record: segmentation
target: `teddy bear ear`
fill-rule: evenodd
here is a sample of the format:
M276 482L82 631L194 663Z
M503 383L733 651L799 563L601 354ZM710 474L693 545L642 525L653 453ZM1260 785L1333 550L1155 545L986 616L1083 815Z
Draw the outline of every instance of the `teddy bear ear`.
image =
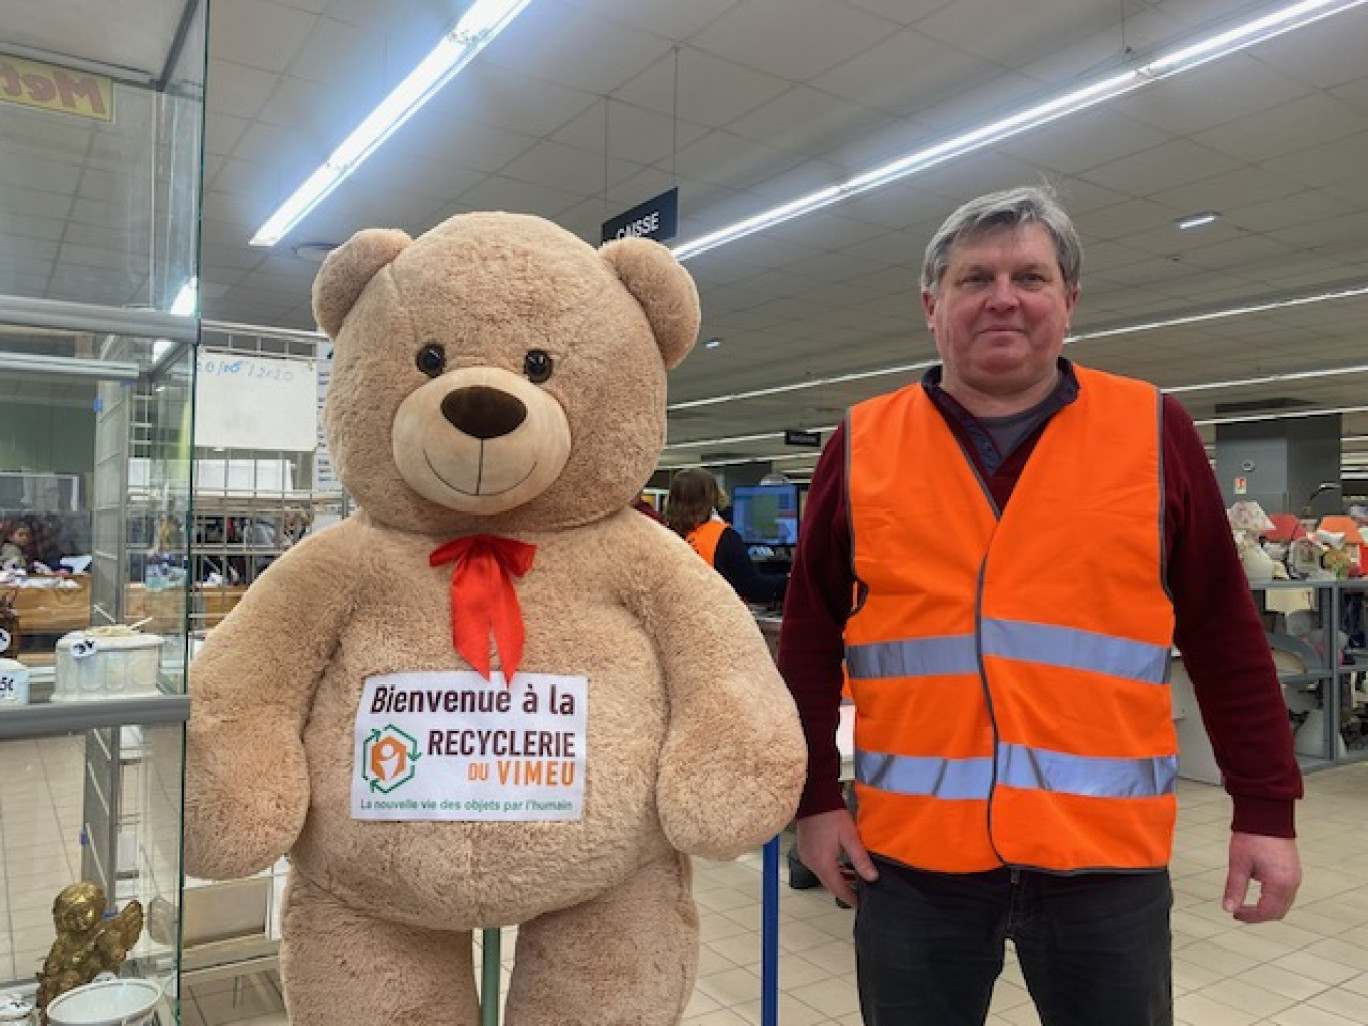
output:
M349 312L360 297L369 281L384 267L394 260L413 240L404 232L396 229L371 229L359 230L352 238L329 254L320 269L313 285L312 302L315 319L329 337L335 338Z
M640 238L625 238L608 242L600 248L601 256L644 310L667 369L675 368L683 360L695 343L701 323L700 305L696 286L692 278L666 247L651 240Z

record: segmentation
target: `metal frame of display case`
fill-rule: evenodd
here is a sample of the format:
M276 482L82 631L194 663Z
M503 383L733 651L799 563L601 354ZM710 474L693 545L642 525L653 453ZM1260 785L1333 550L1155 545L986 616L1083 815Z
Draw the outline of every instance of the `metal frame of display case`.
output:
M121 971L158 980L165 993L152 1021L168 1026L179 1018L183 745L190 704L185 685L187 623L184 593L171 600L155 688L129 699L115 693L51 702L58 671L52 639L69 630L128 621L129 521L142 501L128 489L129 459L143 432L156 468L146 501L173 509L190 503L190 405L200 318L170 313L177 297L197 279L208 0L167 0L130 9L94 6L75 24L63 19L61 6L39 5L9 12L0 51L56 73L82 77L103 100L101 117L75 111L4 105L0 113L6 143L0 155L7 185L0 200L11 256L0 271L0 367L15 429L11 455L42 473L72 471L82 478L80 512L89 522L77 548L66 538L59 551L91 554L90 575L59 604L31 613L42 648L18 653L31 669L30 705L0 710L0 741L21 776L7 784L49 790L60 809L5 809L15 839L32 830L32 841L6 870L29 882L18 896L50 903L17 906L12 880L4 988L29 993L55 933L49 906L58 889L83 878L102 886L111 907L137 896L144 906L145 926Z
M1279 669L1284 695L1301 708L1288 708L1292 717L1306 716L1295 728L1298 734L1298 757L1304 771L1312 771L1338 764L1368 759L1368 746L1350 747L1344 734L1350 722L1368 724L1368 690L1364 690L1364 701L1357 704L1358 686L1368 672L1368 649L1353 647L1343 636L1345 610L1350 602L1368 602L1368 579L1300 579L1255 582L1251 585L1275 654L1292 651L1292 646L1282 649L1278 643L1285 638L1300 639L1309 652L1304 670ZM1314 622L1303 627L1287 625L1288 618L1302 611L1311 614ZM1314 729L1317 751L1309 751L1310 745L1299 735L1309 726ZM1310 592L1313 600L1302 606L1294 596Z

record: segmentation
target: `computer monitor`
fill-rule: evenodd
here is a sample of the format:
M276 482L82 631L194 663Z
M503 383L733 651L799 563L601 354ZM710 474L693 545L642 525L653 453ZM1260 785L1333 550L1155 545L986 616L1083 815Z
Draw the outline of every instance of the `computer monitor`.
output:
M748 545L793 545L797 543L799 518L799 492L796 484L775 484L771 485L737 486L732 488L733 512L733 526Z

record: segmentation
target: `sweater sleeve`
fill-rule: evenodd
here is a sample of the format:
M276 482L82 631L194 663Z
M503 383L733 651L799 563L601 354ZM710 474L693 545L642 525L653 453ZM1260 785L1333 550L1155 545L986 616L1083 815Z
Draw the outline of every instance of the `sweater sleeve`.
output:
M850 536L844 497L845 463L845 429L842 425L831 436L812 476L786 599L780 635L778 665L794 697L809 748L808 780L797 811L800 818L844 807L840 784L840 755L835 739L840 715L844 652L843 631L851 610L854 581L851 559Z
M1175 640L1193 683L1201 715L1234 807L1234 831L1285 837L1294 837L1294 801L1302 795L1302 779L1295 757L1288 714L1263 627L1235 549L1218 484L1210 468L1201 440L1188 414L1174 398L1163 397L1164 464L1168 569L1167 578L1175 609Z
M784 598L787 579L784 575L760 573L751 561L747 547L738 532L728 526L721 534L714 557L715 568L732 586L735 591L746 601L758 603L775 602Z

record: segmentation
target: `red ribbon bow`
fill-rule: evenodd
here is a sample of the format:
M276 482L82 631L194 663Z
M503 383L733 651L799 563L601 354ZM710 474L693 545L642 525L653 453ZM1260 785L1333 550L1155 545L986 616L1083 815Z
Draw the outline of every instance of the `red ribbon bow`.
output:
M492 630L507 686L516 672L523 653L525 630L516 593L511 577L524 575L531 567L535 551L534 545L506 538L477 534L444 544L429 554L430 566L437 567L454 561L451 583L451 600L453 639L456 650L487 680L492 679L489 639Z

